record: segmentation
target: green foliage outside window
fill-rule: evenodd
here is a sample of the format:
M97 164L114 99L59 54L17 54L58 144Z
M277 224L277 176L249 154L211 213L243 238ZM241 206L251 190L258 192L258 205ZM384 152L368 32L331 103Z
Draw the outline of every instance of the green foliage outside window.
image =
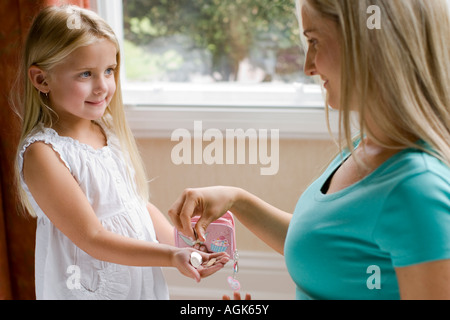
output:
M298 24L295 14L295 5L293 0L124 0L124 22L126 62L127 77L132 80L146 81L157 80L190 82L193 74L202 75L212 81L237 81L242 62L247 59L249 65L264 71L259 82L279 81L283 82L302 81L302 67L304 56L300 46L300 38Z

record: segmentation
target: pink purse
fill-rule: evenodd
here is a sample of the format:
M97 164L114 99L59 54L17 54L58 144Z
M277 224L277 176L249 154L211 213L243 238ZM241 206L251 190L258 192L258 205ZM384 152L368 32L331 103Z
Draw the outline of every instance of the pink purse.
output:
M238 264L239 256L236 248L235 227L233 214L229 211L220 218L210 224L207 228L205 234L205 242L201 242L197 240L193 240L190 238L185 236L175 228L175 245L180 248L187 247L192 247L198 243L206 246L209 252L226 252L233 260L233 275L228 277L227 281L232 290L236 291L240 290L240 284L236 277L239 269ZM196 216L191 219L191 226L194 227L200 217Z
M210 224L207 228L205 234L206 242L200 242L187 237L181 233L175 228L175 245L180 248L187 247L192 247L197 243L206 246L209 252L227 252L230 257L232 258L236 250L235 226L233 214L229 211L220 218ZM192 227L194 227L199 219L199 216L194 216L191 220Z

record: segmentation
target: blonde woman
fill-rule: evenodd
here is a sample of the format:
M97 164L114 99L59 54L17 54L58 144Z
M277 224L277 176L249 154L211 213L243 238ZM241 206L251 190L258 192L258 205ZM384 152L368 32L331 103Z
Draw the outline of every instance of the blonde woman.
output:
M36 17L27 39L22 70L24 92L23 107L23 130L17 158L17 174L21 189L22 200L31 215L37 217L35 278L37 299L165 299L169 298L166 284L160 267L176 267L181 273L198 281L220 269L228 258L221 254L208 254L200 252L205 262L215 256L217 263L196 269L188 262L193 249L179 249L173 246L173 228L157 208L148 202L147 182L135 143L126 123L121 97L119 75L120 55L118 42L111 28L95 14L87 10L69 6L46 8ZM77 24L69 23L76 20Z
M187 223L193 214L203 215L196 226L196 233L202 238L207 225L227 210L233 211L238 219L263 240L285 256L288 270L297 287L296 296L300 299L450 299L450 22L449 11L446 0L423 1L419 0L301 0L298 5L303 31L308 43L305 70L306 75L320 77L327 94L327 104L340 112L341 134L345 143L342 151L316 181L301 196L293 215L277 209L242 189L229 187L217 187L186 190L174 204L169 213L176 226L189 235L194 234ZM360 132L356 140L350 136L351 112L358 114ZM367 21L376 12L380 28L369 28Z

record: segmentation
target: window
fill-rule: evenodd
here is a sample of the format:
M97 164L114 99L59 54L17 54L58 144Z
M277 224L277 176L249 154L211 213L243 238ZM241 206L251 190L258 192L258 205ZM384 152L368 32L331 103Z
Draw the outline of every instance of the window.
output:
M195 120L202 120L208 126L220 129L233 128L279 128L281 136L299 136L328 138L323 108L324 104L321 89L303 74L304 53L301 49L294 1L289 0L125 0L97 0L93 4L113 28L120 39L123 53L122 82L124 100L132 128L137 136L165 135L177 128L191 128Z
M127 80L131 82L168 82L201 83L236 82L241 84L270 82L268 83L310 82L302 73L304 55L299 43L300 37L298 25L294 17L295 3L290 0L202 0L180 1L154 0L128 0L123 2L125 64Z

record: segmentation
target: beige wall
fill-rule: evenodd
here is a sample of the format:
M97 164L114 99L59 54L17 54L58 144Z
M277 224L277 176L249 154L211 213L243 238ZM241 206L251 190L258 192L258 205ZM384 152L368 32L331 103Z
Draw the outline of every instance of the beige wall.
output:
M151 201L166 215L168 209L185 188L192 187L199 187L215 185L229 185L242 187L260 197L271 204L289 212L293 211L300 195L305 189L321 172L338 150L332 141L316 140L280 140L279 147L279 170L277 174L272 176L260 176L260 169L263 165L205 165L173 165L171 158L172 148L179 142L173 142L168 139L138 139L138 144L145 162L149 178L154 180L150 183ZM237 246L239 250L252 251L273 251L254 235L237 222Z

